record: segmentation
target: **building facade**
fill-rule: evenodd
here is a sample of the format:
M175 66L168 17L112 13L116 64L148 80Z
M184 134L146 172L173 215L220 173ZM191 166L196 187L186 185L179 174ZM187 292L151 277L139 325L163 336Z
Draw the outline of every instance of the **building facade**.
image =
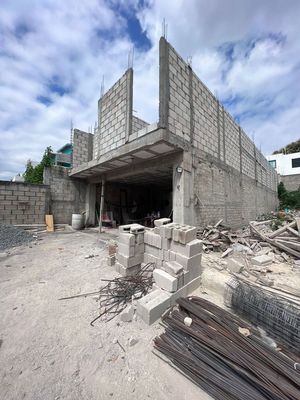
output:
M124 74L98 101L98 127L94 134L81 131L75 129L73 143L73 166L69 174L69 179L84 191L81 195L85 197L86 224L98 223L101 188L105 186L103 212L109 212L118 224L136 221L147 225L153 216L172 217L175 222L197 225L212 224L222 218L225 224L232 226L241 226L260 214L276 209L277 205L277 174L266 159L218 100L200 80L189 65L181 58L165 38L161 38L159 54L159 120L154 123L148 123L133 116L132 110L133 98L133 71L130 67Z
M292 191L297 190L300 186L300 152L296 152L298 153L286 154L280 153L267 156L266 157L270 165L276 170L279 175L279 181L284 183L287 190Z

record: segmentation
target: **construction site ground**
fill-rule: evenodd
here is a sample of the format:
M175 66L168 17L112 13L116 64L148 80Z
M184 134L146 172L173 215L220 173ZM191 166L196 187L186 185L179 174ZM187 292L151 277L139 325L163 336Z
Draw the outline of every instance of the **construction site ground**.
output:
M110 279L117 275L112 268L106 265L106 240L110 237L91 231L43 234L37 243L8 250L9 255L2 254L0 261L0 375L1 399L10 400L22 399L47 400L67 399L71 400L116 399L143 399L204 400L210 397L166 363L152 353L152 342L154 337L163 330L159 323L149 326L139 319L127 323L121 322L119 316L107 323L97 321L94 327L90 326L90 321L97 316L98 304L95 297L83 297L67 300L57 300L62 297L98 290L102 284L101 279ZM200 288L197 294L216 301L209 293ZM138 342L130 347L129 341L132 337Z

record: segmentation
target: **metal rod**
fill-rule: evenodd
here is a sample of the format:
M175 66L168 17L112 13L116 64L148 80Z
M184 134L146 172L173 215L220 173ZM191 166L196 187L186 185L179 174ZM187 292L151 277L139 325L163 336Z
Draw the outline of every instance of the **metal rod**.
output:
M101 185L101 195L100 202L99 219L99 233L102 233L102 216L104 205L104 193L105 185L105 181L103 178Z

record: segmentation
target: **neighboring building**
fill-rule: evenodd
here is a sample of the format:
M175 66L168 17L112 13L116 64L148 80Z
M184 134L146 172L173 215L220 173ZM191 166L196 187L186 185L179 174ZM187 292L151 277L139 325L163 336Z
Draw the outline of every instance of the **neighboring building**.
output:
M150 124L133 116L133 71L130 67L124 74L98 101L98 127L93 134L74 129L73 142L72 169L57 167L46 168L44 183L49 185L51 194L51 210L57 223L70 223L72 213L84 213L87 224L97 224L102 188L104 188L104 201L103 214L112 214L112 219L119 224L137 221L146 225L151 223L154 215L164 217L172 216L174 222L201 226L215 223L222 218L225 224L234 227L244 225L259 215L276 209L278 204L277 193L278 175L259 150L218 100L201 81L191 68L165 39L161 37L159 52L159 117L157 122Z
M12 182L24 182L25 179L20 173L16 175L12 178Z
M280 153L267 156L266 157L269 163L278 173L280 175L279 180L283 182L287 190L291 191L299 189L300 183L300 152L296 152L298 153L286 154Z
M72 144L67 143L69 144L66 144L55 153L52 153L53 166L54 165L59 166L63 166L69 168L73 167L72 166L72 155L73 151Z

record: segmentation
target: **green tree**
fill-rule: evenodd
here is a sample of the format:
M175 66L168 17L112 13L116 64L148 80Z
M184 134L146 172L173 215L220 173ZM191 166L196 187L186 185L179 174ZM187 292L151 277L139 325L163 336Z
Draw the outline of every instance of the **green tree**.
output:
M296 141L291 143L284 147L280 149L273 152L273 154L283 153L286 154L290 154L298 152L300 152L300 139Z
M45 167L48 167L52 165L52 156L51 156L53 152L51 146L49 146L45 149L41 162L34 167L33 166L31 161L30 159L27 163L26 168L24 175L25 182L35 184L42 184L43 182L43 172Z
M287 191L283 183L284 182L280 182L278 186L278 195L280 206L280 208L284 209L285 208L296 209L300 209L300 186L297 190L293 191Z

